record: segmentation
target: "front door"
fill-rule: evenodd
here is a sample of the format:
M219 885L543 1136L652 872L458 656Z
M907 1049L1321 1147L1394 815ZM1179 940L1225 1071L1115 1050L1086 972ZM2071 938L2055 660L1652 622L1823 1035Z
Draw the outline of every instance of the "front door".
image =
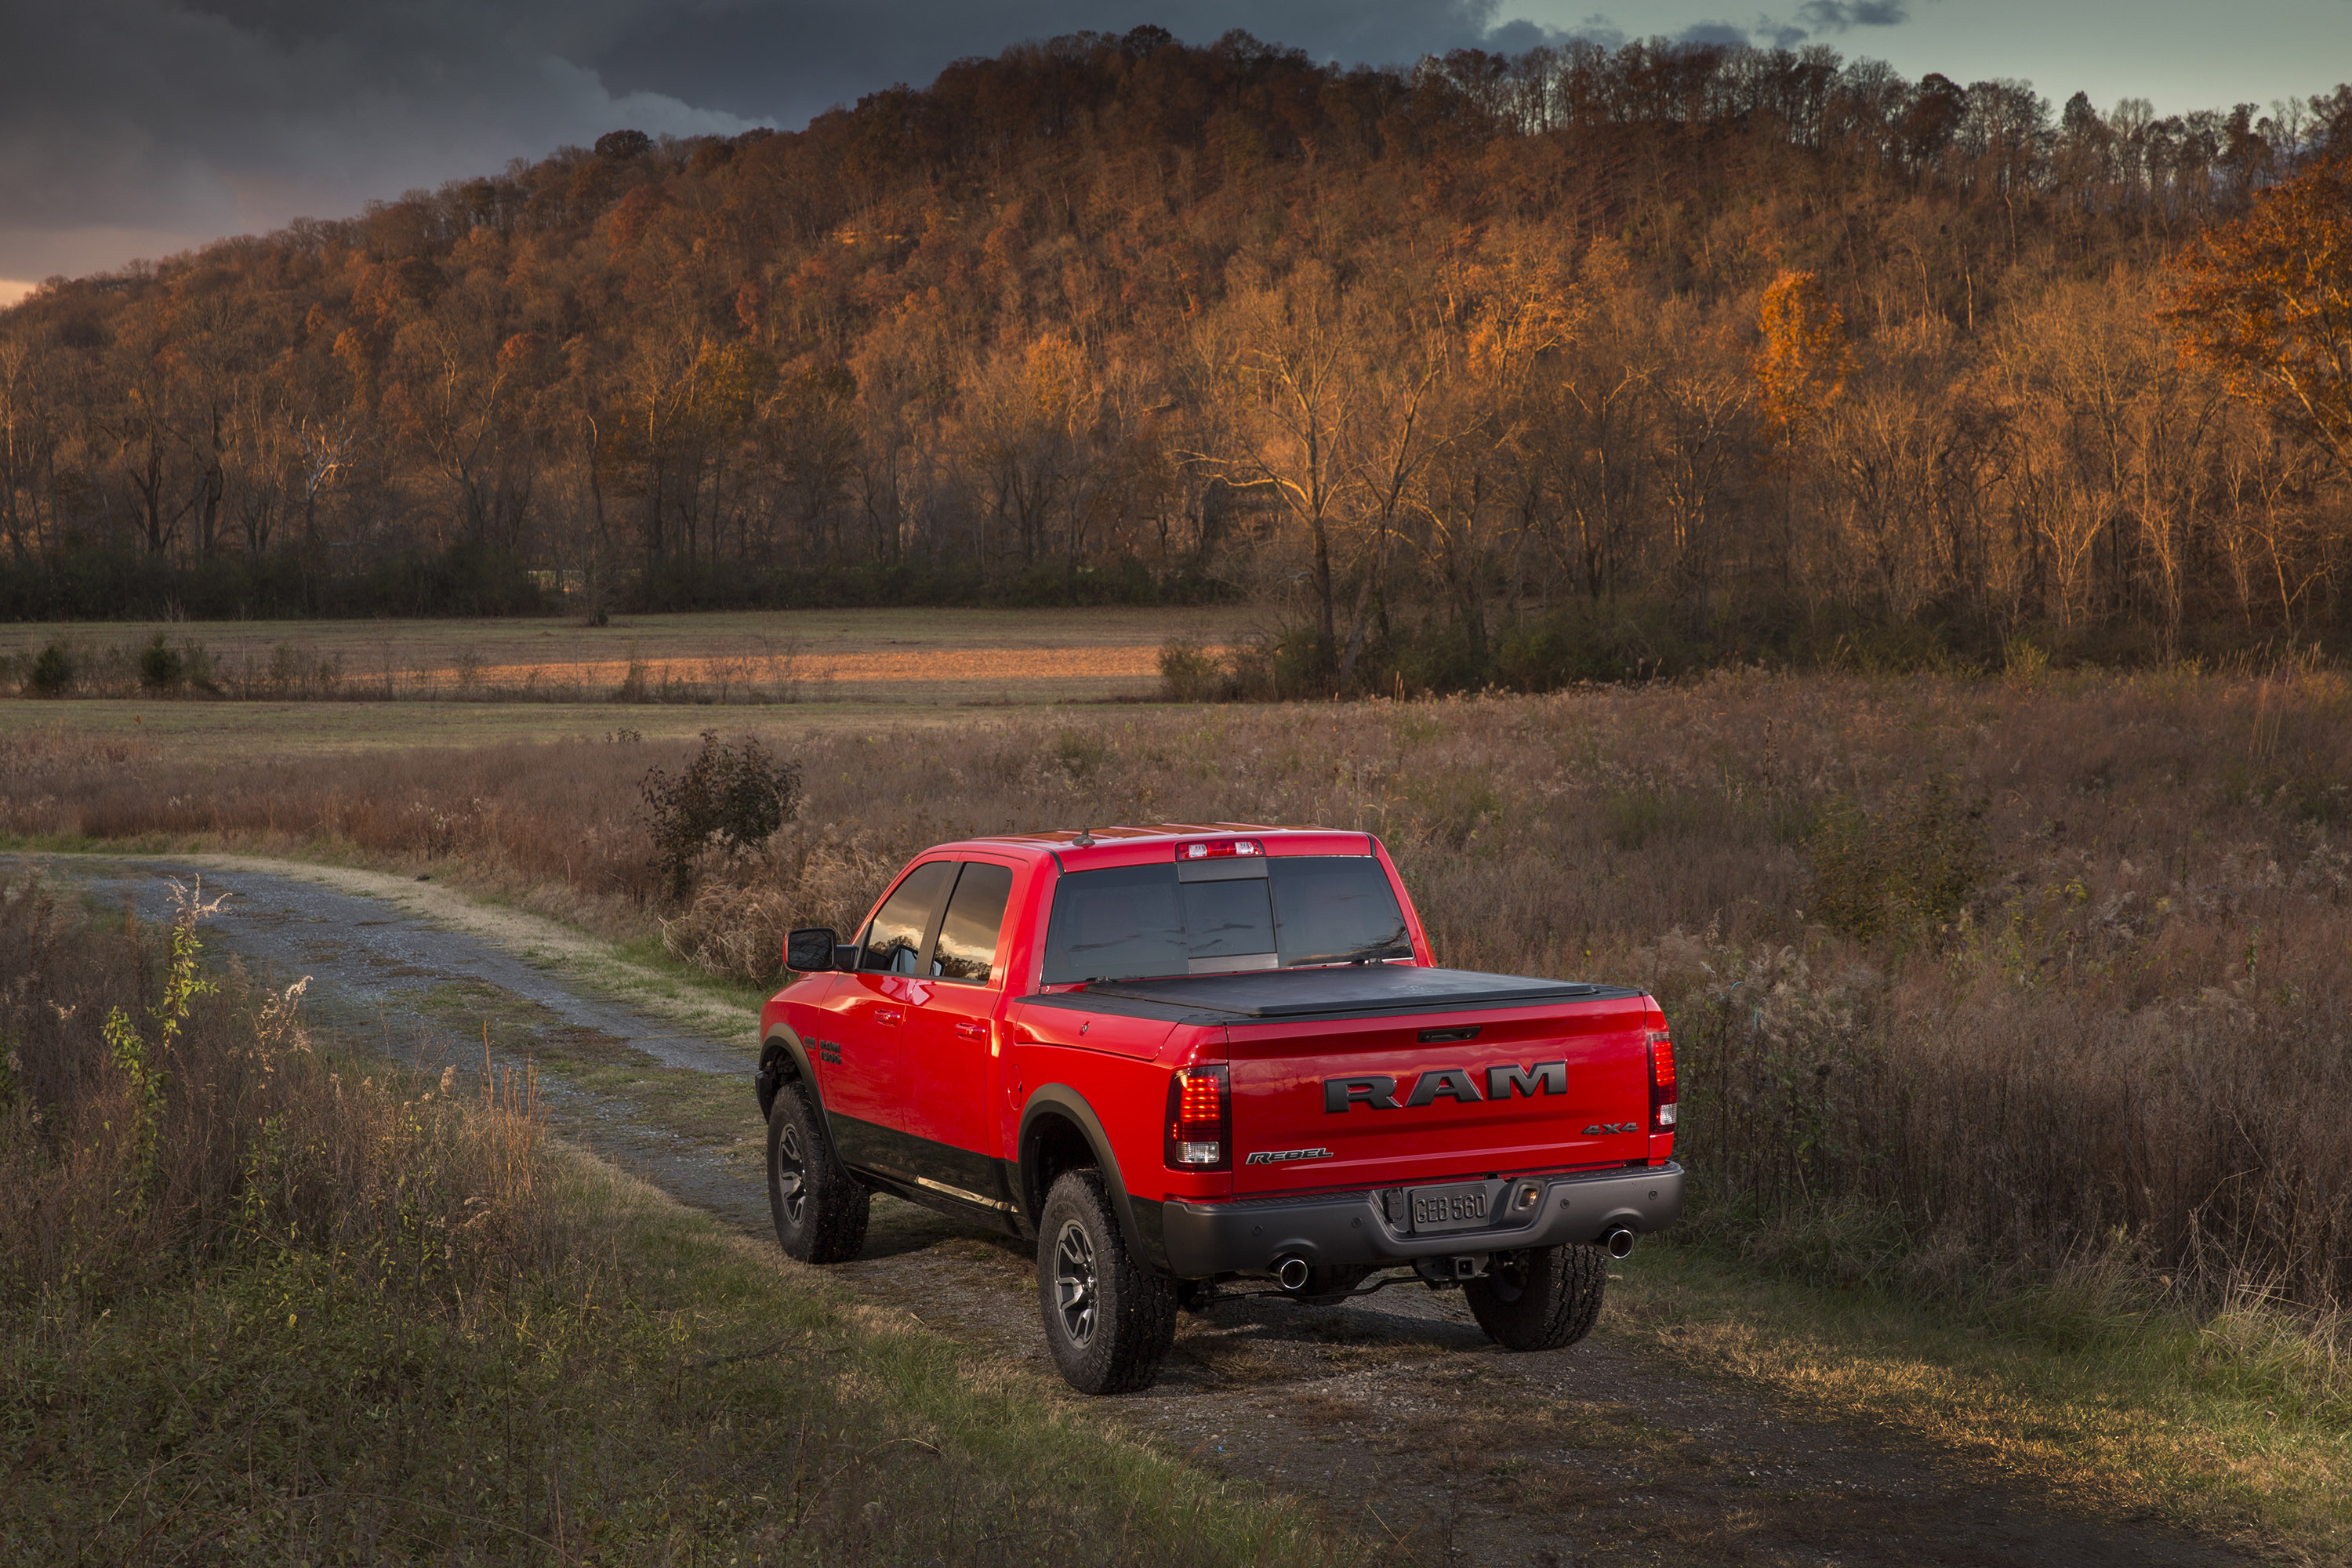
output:
M1002 1045L994 1033L1003 979L998 951L1014 871L1008 863L964 861L937 932L922 994L907 1016L901 1038L899 1088L902 1117L919 1176L958 1195L1001 1203L989 1110L993 1062Z
M896 1174L908 1174L900 1103L899 1062L902 1026L908 1013L930 984L922 969L958 866L953 860L934 860L915 866L887 897L860 939L857 968L844 977L825 1005L833 1016L818 1046L820 1082L835 1147L848 1163Z

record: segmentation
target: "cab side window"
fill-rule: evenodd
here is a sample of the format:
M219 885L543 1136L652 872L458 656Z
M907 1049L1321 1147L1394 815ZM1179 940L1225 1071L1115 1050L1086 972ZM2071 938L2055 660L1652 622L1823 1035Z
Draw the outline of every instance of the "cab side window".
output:
M942 921L929 972L933 977L962 983L988 984L1013 880L1012 868L984 862L965 862Z
M934 861L917 867L889 896L866 932L858 965L861 971L912 974L919 972L923 944L958 870L956 861Z

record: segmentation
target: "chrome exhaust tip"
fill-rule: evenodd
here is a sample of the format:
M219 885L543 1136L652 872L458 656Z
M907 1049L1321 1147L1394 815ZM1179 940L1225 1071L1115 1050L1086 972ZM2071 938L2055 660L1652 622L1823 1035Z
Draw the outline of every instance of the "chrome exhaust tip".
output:
M1611 1258L1621 1260L1628 1257L1634 1247L1635 1233L1631 1229L1622 1226L1611 1228L1602 1240Z
M1293 1256L1279 1260L1276 1266L1276 1279L1285 1290L1298 1291L1306 1286L1309 1274L1309 1267L1304 1258Z

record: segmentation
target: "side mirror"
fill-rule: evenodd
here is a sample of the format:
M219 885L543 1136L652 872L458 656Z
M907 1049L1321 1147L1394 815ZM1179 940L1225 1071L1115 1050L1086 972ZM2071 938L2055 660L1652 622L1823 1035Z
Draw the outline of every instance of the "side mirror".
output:
M783 961L787 968L801 973L826 972L847 966L840 962L843 952L835 932L828 928L803 928L791 931L784 944Z

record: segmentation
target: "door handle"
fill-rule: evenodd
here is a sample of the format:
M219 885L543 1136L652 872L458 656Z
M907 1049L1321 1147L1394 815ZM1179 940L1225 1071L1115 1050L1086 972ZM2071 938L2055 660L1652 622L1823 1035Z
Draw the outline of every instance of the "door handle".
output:
M902 1015L898 1010L877 1007L874 1012L873 1016L877 1023L894 1025L901 1022Z
M971 1021L958 1021L954 1026L954 1032L961 1037L977 1041L985 1040L987 1037L987 1026L982 1023Z

